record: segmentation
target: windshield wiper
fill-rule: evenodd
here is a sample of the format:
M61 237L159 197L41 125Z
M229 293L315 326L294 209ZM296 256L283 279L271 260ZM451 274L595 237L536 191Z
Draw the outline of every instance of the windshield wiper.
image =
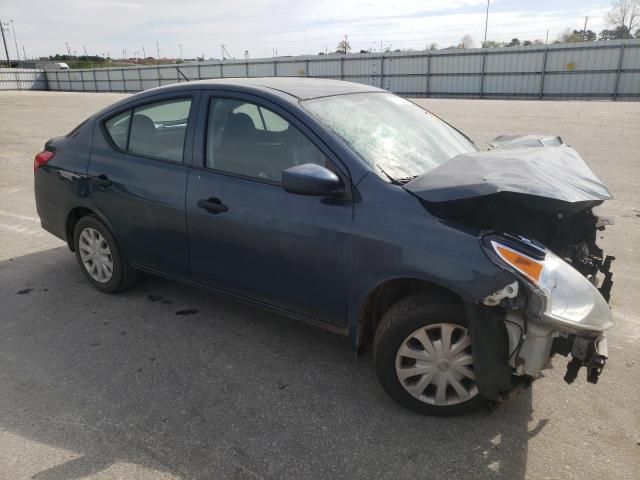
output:
M401 185L403 185L411 181L419 176L420 175L411 175L413 176L409 176L397 179L395 180Z
M390 183L397 185L402 185L399 181L395 179L390 175L378 164L376 164L376 167L389 179Z

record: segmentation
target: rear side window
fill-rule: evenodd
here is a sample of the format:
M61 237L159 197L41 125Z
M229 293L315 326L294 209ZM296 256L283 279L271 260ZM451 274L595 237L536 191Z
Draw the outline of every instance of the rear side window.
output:
M105 126L113 142L121 149L139 155L179 162L183 160L184 143L191 104L191 98L159 102L138 107L113 117L106 122Z
M131 110L130 110L109 119L105 124L108 132L113 142L122 150L126 150L130 119L131 114Z

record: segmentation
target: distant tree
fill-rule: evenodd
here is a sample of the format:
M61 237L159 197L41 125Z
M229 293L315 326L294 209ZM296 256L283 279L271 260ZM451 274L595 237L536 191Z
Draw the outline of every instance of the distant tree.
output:
M640 27L635 33L635 37L636 39L640 39Z
M564 32L559 35L559 38L560 42L565 43L571 43L578 42L582 41L582 36L578 34L576 30L573 30L573 32L570 28L566 28Z
M491 40L484 42L482 42L482 48L496 48L505 47L504 42L499 42Z
M362 49L358 52L361 54L371 53L371 51L370 50L366 50Z
M521 44L520 40L517 38L513 38L509 43L505 45L507 47L520 46Z
M533 45L543 45L545 44L544 40L540 39L536 39L533 41Z
M336 51L336 53L347 54L351 49L351 47L347 40L341 40L338 45Z
M473 48L474 44L473 40L471 36L467 34L463 36L460 43L460 47L463 48Z
M435 51L439 49L438 44L434 42L433 42L429 44L428 49L428 50L433 51Z
M630 32L626 26L618 26L611 30L607 29L600 31L600 40L607 40L628 39L632 39L633 35Z
M579 40L574 40L577 41L593 41L597 40L597 35L594 31L590 30L577 30L573 30L572 35L573 35L577 38L579 38Z
M640 0L615 0L611 2L611 10L608 12L607 17L609 24L617 28L623 27L618 33L624 34L625 28L630 37L622 37L624 38L632 38L630 31L631 32L640 25Z
M325 52L318 52L317 56L318 55L325 55Z
M532 46L532 41L528 40L524 40L526 41L523 41L522 45L525 46Z

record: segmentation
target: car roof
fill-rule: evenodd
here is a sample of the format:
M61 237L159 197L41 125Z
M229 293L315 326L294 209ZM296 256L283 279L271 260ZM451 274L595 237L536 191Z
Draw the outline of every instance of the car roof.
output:
M257 77L255 78L234 78L214 79L184 82L161 88L169 88L175 90L197 86L214 88L218 86L227 87L241 87L259 90L274 90L291 96L300 100L304 100L322 97L354 93L375 92L384 91L379 88L352 82L328 79L291 77Z

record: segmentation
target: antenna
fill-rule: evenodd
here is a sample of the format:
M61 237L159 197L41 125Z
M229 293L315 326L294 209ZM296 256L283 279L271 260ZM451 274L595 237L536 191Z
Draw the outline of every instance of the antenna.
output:
M179 45L180 53L180 60L184 59L183 58L183 44L179 44L178 47Z
M157 40L156 43L157 56L158 60L160 58L160 54L159 43Z

